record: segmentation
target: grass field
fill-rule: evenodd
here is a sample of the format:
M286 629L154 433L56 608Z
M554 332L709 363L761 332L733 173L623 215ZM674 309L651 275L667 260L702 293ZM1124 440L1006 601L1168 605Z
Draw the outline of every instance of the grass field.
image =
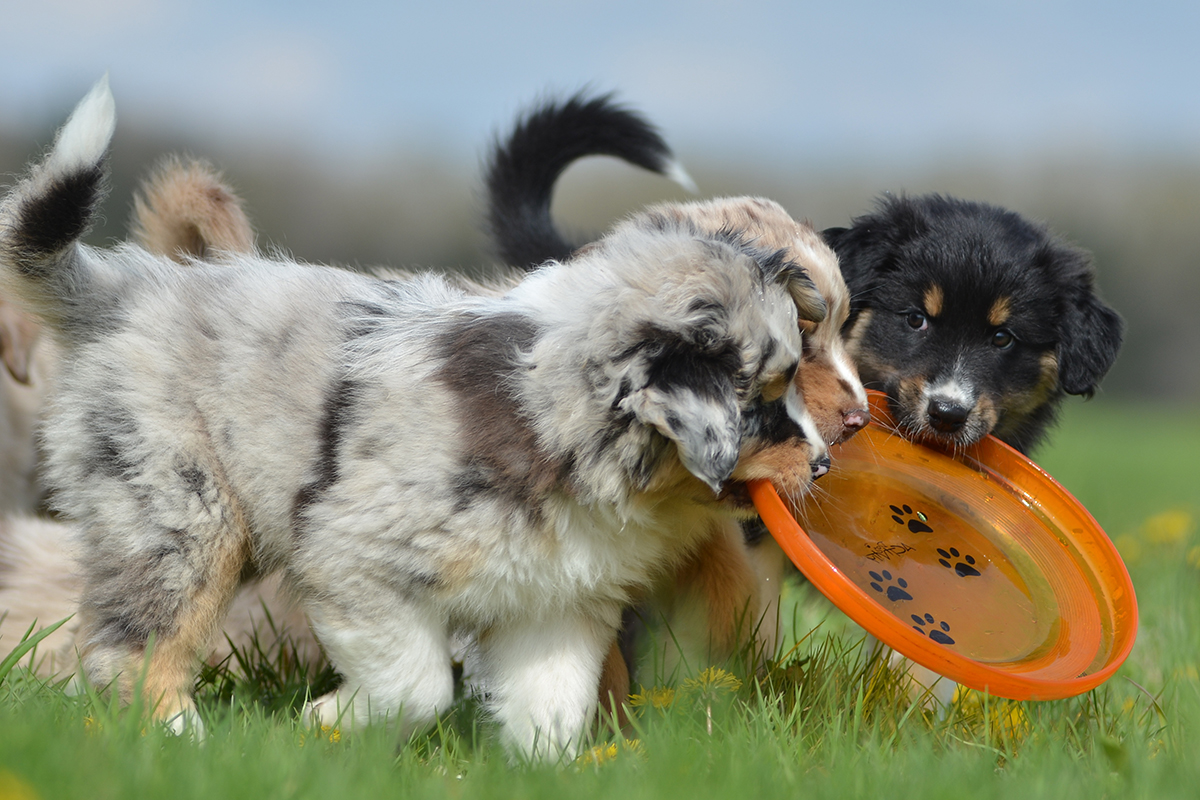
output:
M0 682L0 800L69 798L462 797L735 797L994 798L1194 797L1200 788L1200 549L1194 521L1200 513L1200 411L1123 405L1102 400L1072 404L1054 442L1038 460L1090 509L1122 550L1137 588L1142 617L1138 642L1127 664L1105 686L1076 699L1046 703L1014 703L965 692L941 715L911 701L894 674L863 652L860 632L804 585L792 585L787 599L801 636L815 627L788 659L759 676L717 670L681 685L646 687L639 695L633 742L607 734L578 762L555 766L512 766L494 740L494 729L473 703L464 699L436 732L399 745L382 728L344 736L334 730L312 731L293 721L304 687L295 669L275 654L247 654L252 680L234 679L228 669L203 676L199 695L210 736L199 746L144 724L137 709L121 709L96 696L73 697L16 669ZM16 644L0 641L0 654Z

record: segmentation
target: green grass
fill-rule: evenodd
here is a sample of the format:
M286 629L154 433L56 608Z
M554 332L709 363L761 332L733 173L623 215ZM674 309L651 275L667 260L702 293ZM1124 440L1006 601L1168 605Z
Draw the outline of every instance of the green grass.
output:
M199 696L210 736L199 746L144 723L138 709L122 709L99 695L73 697L17 668L0 680L0 798L219 797L400 797L411 798L660 797L1069 798L1194 796L1200 779L1200 575L1200 538L1193 528L1200 504L1200 411L1125 406L1101 400L1071 405L1052 447L1042 452L1040 462L1087 505L1124 553L1138 591L1142 625L1133 655L1113 680L1083 697L1048 703L1014 703L965 692L946 714L932 713L910 698L897 675L864 651L858 630L803 584L792 585L787 600L800 644L790 658L761 675L731 681L727 673L712 673L710 682L676 686L673 702L660 709L649 703L638 707L632 744L606 734L593 758L559 766L513 766L496 743L494 727L470 700L461 701L436 732L399 744L382 727L351 735L306 729L294 721L308 679L325 688L335 678L326 671L307 676L282 653L241 653L243 679L229 669L208 670L201 678ZM0 642L0 655L16 644Z

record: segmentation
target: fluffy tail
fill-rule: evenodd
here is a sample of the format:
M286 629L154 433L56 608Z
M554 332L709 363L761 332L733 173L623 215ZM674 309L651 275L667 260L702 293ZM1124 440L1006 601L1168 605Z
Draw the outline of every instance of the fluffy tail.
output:
M255 249L255 232L244 211L241 200L223 180L219 173L207 163L170 156L160 162L135 195L131 233L137 242L151 252L182 260L186 257L207 258L215 251L249 253Z
M71 329L80 299L96 289L78 243L93 222L105 193L105 156L115 128L115 107L106 76L82 99L58 135L51 151L0 203L0 294L17 297L58 330Z
M491 237L504 263L531 269L549 259L565 259L576 248L557 231L550 214L553 187L558 177L572 162L590 155L611 155L671 179L693 193L697 189L656 129L644 117L615 103L610 95L589 98L583 92L560 102L548 101L521 118L505 142L495 144L487 165L488 221Z

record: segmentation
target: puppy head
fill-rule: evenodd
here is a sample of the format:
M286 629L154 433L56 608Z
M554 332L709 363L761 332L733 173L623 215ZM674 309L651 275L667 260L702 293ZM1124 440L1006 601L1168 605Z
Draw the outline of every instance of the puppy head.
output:
M591 304L589 329L583 333L587 355L563 354L584 364L584 381L604 419L591 453L598 458L610 453L636 491L683 493L743 510L750 507L742 483L752 478L767 478L788 494L802 492L827 461L827 449L794 383L803 350L798 320L820 321L826 314L824 301L802 269L779 251L766 255L744 246L738 238L705 234L678 216L655 209L630 220L562 266L535 276L527 284L549 283L553 272L565 273L564 289ZM527 290L561 310L563 326L581 316L567 297L555 298L556 289L543 285ZM590 456L575 461L586 472Z
M991 432L1023 451L1037 443L1064 394L1089 394L1112 363L1120 346L1122 325L1118 316L1096 296L1088 255L1054 238L1047 230L1000 208L935 196L884 198L877 213L854 221L853 227L824 232L837 251L854 298L846 339L867 385L886 391L896 416L910 436L953 446L969 445Z
M829 444L843 441L866 425L869 420L868 404L857 370L843 343L841 329L849 314L849 295L834 253L811 226L794 220L777 202L761 198L739 197L663 206L653 211L672 217L680 224L689 224L706 235L737 239L740 247L768 259L775 252L803 269L826 304L826 315L821 321L801 318L799 323L803 334L803 355L796 376L797 387L823 439Z

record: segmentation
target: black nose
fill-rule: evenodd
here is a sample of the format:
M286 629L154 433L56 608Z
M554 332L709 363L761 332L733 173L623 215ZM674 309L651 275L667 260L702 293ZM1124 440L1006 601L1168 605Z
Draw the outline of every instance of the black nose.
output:
M942 433L953 433L961 429L967 420L971 409L960 404L942 400L931 400L928 406L927 411L931 427Z
M812 471L812 478L815 480L823 476L829 472L831 465L831 457L826 453L820 460L813 462L811 467Z

